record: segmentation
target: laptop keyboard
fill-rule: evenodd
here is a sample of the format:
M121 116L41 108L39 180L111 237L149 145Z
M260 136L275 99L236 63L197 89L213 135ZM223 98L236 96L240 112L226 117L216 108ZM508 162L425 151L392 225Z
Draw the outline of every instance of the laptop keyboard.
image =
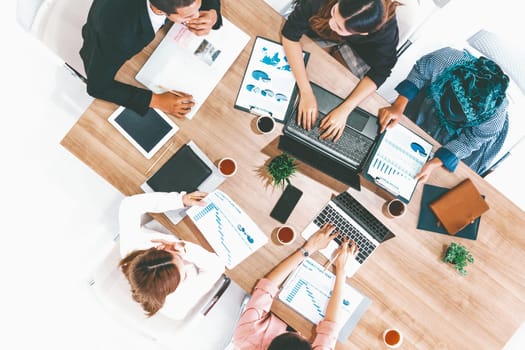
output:
M292 118L287 124L288 131L303 139L308 139L313 144L340 159L356 167L360 166L372 146L374 141L368 138L350 127L346 127L341 137L336 143L331 140L324 140L319 138L321 133L319 127L321 118L318 118L313 128L309 131L297 124L296 118Z
M392 233L386 226L371 213L359 202L346 191L341 193L334 198L334 202L341 208L372 236L379 242L383 242L387 235Z
M369 240L350 223L340 214L330 206L326 206L317 216L314 220L315 224L320 227L328 222L333 224L340 233L334 240L339 244L342 243L345 236L354 241L357 245L359 249L356 259L359 263L363 263L373 250L375 249L376 245Z

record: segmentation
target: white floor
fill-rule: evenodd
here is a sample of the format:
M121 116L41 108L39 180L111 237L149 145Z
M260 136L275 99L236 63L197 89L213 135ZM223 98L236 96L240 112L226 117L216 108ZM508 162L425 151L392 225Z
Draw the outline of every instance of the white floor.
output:
M8 20L2 20L3 56L0 66L3 90L2 97L4 126L0 130L0 138L4 166L0 180L5 184L2 198L2 222L7 223L3 231L4 242L0 259L0 272L2 286L0 319L4 330L0 339L0 348L9 349L57 348L90 349L161 349L158 345L113 321L99 306L91 294L87 282L101 248L115 234L117 207L122 195L86 166L59 145L61 139L91 100L84 92L84 87L58 65L56 58L14 24L14 16ZM522 331L508 350L523 349L525 331Z

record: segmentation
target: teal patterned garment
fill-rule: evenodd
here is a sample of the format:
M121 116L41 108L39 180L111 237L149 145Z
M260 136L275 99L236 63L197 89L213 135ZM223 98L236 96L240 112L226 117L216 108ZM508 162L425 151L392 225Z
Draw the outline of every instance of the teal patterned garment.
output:
M453 172L460 160L480 174L490 166L503 145L508 131L509 123L507 113L508 101L505 94L508 78L502 74L495 74L499 68L492 66L493 62L488 63L490 69L479 74L478 64L486 65L489 60L484 58L480 60L466 51L445 47L423 56L415 64L405 80L396 86L396 91L411 100L404 114L412 120L443 146L434 155L443 161L443 166ZM493 79L491 73L498 78Z

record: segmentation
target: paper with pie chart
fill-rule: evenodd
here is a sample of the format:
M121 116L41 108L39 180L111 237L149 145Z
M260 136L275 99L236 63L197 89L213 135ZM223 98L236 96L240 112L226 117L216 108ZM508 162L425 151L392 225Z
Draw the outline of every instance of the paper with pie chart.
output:
M228 269L232 269L238 264L265 244L267 243L268 238L259 228L255 223L234 201L223 192L218 189L208 194L204 200L207 204L203 207L199 206L192 206L187 212L188 215L203 235L219 257Z
M381 136L373 153L368 163L366 175L378 184L393 194L408 202L417 184L414 176L418 173L429 158L432 150L432 144L427 141L403 125L399 124L394 127L385 131Z

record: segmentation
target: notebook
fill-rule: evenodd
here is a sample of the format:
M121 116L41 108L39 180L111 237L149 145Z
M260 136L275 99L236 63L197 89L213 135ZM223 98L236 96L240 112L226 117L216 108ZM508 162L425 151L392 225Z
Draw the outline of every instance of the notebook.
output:
M448 234L443 225L438 225L438 219L428 205L437 199L448 191L448 188L441 187L428 184L424 184L421 202L419 218L418 219L417 228L423 230L430 231L442 234ZM464 238L473 240L477 240L478 231L480 223L481 217L478 217L474 222L468 225L455 234L455 237Z
M340 234L330 242L328 246L320 251L326 258L330 260L334 257L334 253L342 242L345 235L354 241L359 249L359 252L356 257L352 259L348 259L346 269L348 276L352 276L382 242L392 238L394 234L352 196L346 191L339 194L328 202L303 231L302 234L303 238L307 240L326 223L329 222L335 225Z
M430 208L436 216L440 223L450 235L454 235L462 229L478 218L490 208L486 202L470 179L466 179L456 186L451 189L429 204Z
M317 324L324 319L327 305L330 298L335 280L335 275L331 272L324 269L321 265L311 258L307 258L290 274L284 283L278 297L282 302L315 324ZM371 303L370 299L348 284L345 284L342 303L340 306L341 310L341 318L339 321L343 325L338 336L339 341L344 342L349 336L366 310Z
M225 180L225 176L221 175L217 168L201 149L192 141L190 141L177 150L170 159L169 159L148 179L140 187L146 192L169 192L173 191L178 192L185 191L189 193L197 190L207 192L212 192ZM165 213L168 218L175 224L176 224L185 217L187 208L184 208L176 210L172 210Z
M319 139L321 132L319 128L322 119L337 106L342 103L343 99L312 82L312 87L318 103L319 115L313 128L308 131L297 124L297 105L287 119L279 145L280 149L311 165L356 189L360 190L359 173L363 173L365 177L380 186L406 203L410 201L417 182L412 178L429 158L433 145L404 126L399 124L394 128L390 129L379 135L379 128L378 121L376 116L358 107L354 109L348 117L345 129L340 139L336 142Z

